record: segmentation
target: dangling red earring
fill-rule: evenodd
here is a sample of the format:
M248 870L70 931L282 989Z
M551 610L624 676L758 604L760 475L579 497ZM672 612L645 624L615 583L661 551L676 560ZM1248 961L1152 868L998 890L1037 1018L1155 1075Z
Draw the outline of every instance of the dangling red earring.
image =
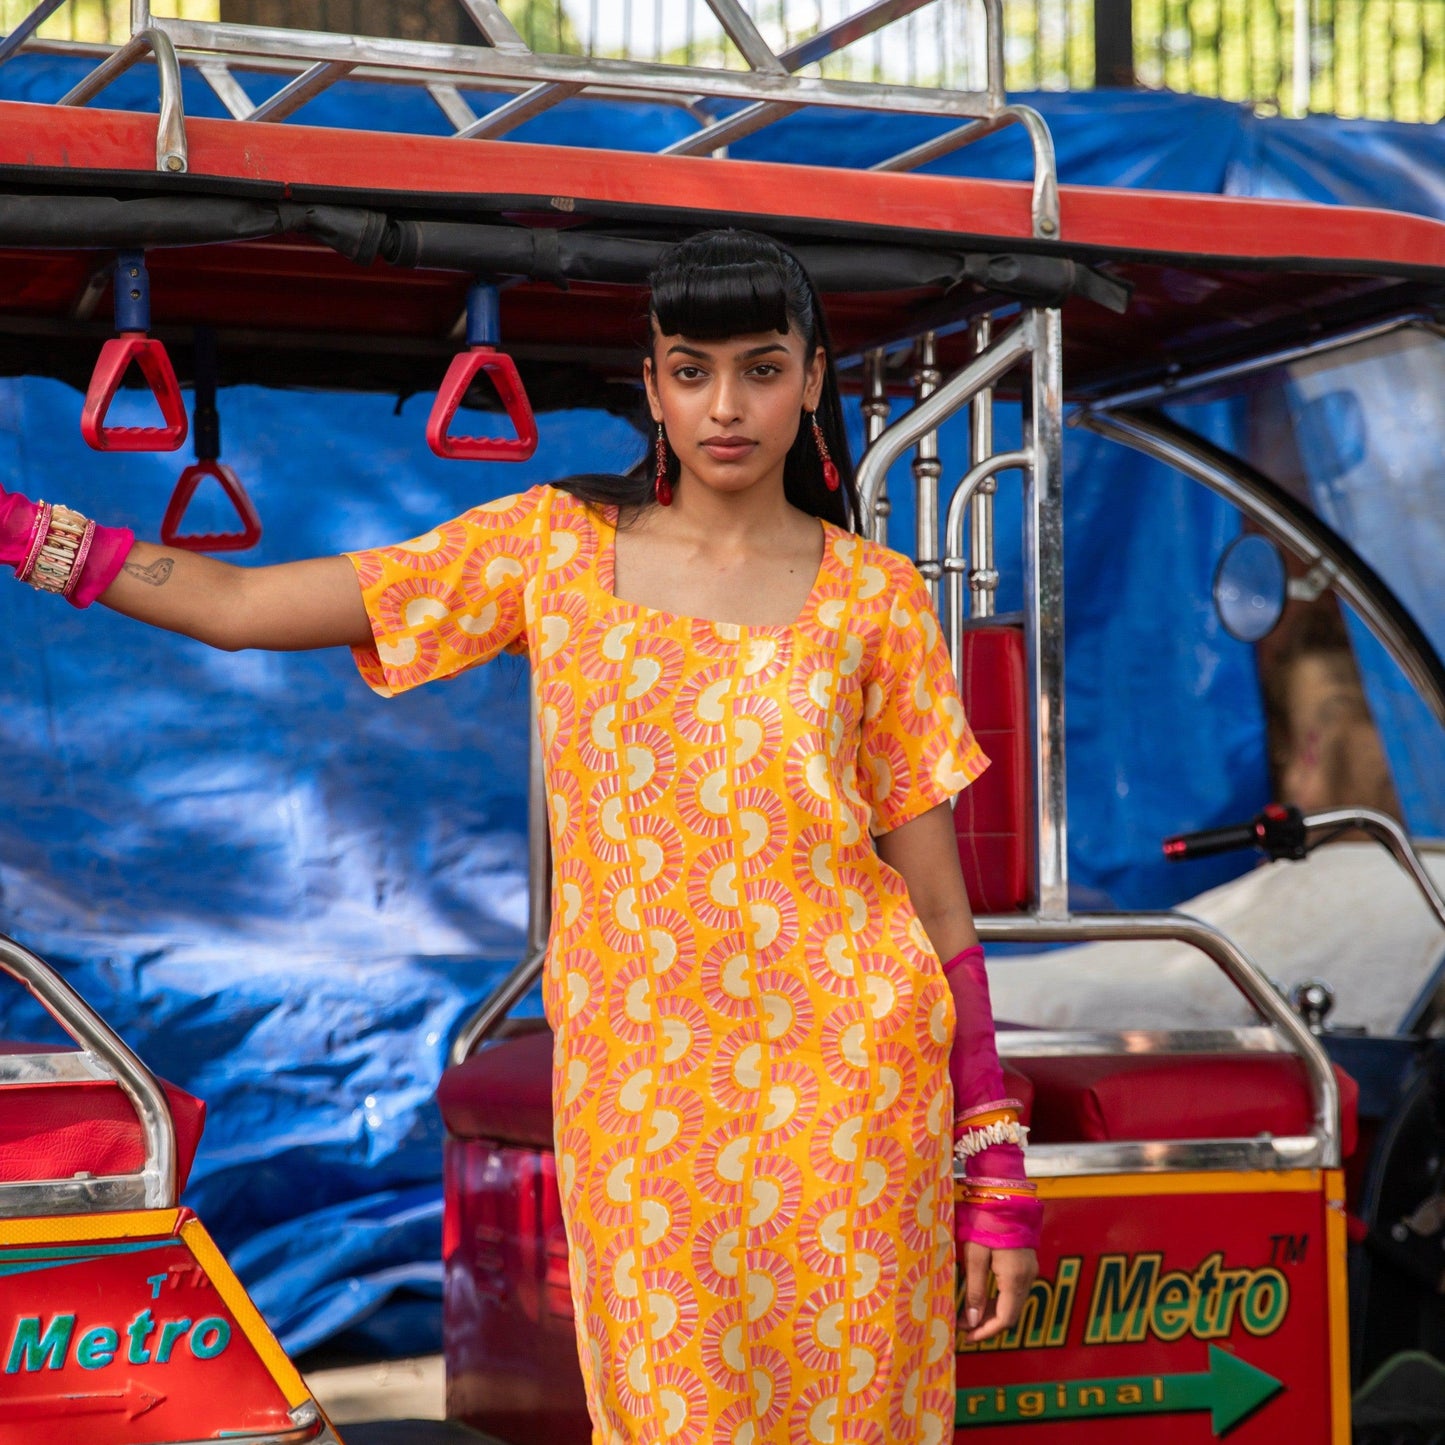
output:
M838 470L830 455L822 429L816 416L816 412L811 412L810 417L814 439L820 456L824 481L828 491L838 491L841 484Z
M655 447L656 464L655 485L655 496L658 503L663 506L670 506L673 499L673 489L667 474L668 456L663 424L659 421L657 428Z

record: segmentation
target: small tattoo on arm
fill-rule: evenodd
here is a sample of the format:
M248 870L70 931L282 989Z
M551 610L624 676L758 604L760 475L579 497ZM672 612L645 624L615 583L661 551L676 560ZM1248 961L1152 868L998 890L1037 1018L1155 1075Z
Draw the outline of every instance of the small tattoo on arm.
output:
M163 586L168 580L173 570L174 562L172 558L161 558L144 567L135 563L126 563L123 570L128 574L149 585L156 587Z

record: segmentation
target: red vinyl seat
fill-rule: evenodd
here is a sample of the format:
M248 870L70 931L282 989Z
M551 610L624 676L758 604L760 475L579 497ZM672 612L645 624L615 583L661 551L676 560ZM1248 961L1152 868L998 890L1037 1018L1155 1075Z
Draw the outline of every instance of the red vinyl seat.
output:
M145 1165L142 1130L132 1105L117 1084L98 1080L11 1084L0 1086L0 1183L69 1178L80 1172L108 1176L137 1172ZM201 1100L162 1080L175 1127L177 1151L177 1190L184 1188L204 1126L205 1106ZM0 1041L0 1055L53 1051L47 1046Z
M971 727L991 765L956 801L953 817L960 859L973 911L979 914L1003 914L1027 909L1032 903L1031 829L1033 781L1024 639L1021 627L1005 624L971 628L964 632L962 651L962 701Z
M1034 1098L1031 1143L1056 1143L1304 1135L1311 1132L1312 1108L1303 1061L1286 1054L1148 1055L1021 1058L1016 1061L1034 1083ZM1357 1138L1358 1085L1337 1066L1341 1098L1341 1142L1345 1158L1353 1152Z
M551 1095L552 1034L544 1029L502 1042L445 1071L436 1094L446 1128L453 1139L486 1140L551 1150L553 1146ZM1024 1121L1028 1120L1034 1094L1030 1079L1004 1062L1006 1093L1022 1103Z
M444 1071L438 1087L437 1099L448 1134L460 1139L482 1139L526 1145L547 1151L553 1148L551 1085L553 1034L542 1029L499 1043Z

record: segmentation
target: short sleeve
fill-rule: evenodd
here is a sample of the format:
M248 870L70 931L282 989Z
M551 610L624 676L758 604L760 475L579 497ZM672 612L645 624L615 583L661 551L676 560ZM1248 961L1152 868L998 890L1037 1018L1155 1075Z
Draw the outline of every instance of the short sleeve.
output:
M927 586L912 564L900 558L900 566L888 569L896 584L884 634L865 688L858 771L859 792L871 809L870 832L886 833L958 794L989 765L965 718L950 657Z
M363 679L380 695L390 697L430 681L451 677L504 651L525 653L527 587L537 574L549 487L542 486L478 506L410 541L346 555L357 573L373 637L372 644L351 649Z

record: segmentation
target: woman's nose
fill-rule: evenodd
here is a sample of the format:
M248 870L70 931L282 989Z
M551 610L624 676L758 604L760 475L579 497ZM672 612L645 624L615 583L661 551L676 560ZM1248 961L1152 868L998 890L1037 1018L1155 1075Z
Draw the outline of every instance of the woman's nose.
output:
M729 424L738 420L741 414L741 384L733 377L719 377L714 387L711 399L710 414L712 420L719 424Z

